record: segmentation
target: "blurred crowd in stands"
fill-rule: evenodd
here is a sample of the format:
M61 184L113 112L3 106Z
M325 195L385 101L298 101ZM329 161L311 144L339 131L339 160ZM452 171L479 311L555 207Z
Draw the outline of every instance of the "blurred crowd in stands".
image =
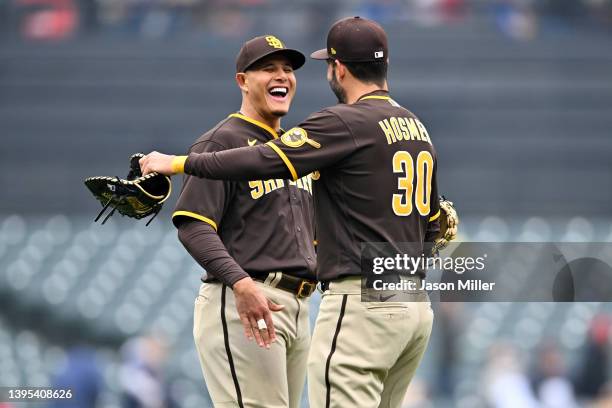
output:
M612 406L612 387L608 363L610 355L610 322L608 316L600 315L592 320L585 343L574 364L570 365L555 340L551 338L539 346L535 359L527 359L515 346L505 343L499 343L491 347L488 366L484 376L487 392L487 399L494 408L522 407L527 408L576 408L584 406L603 408Z
M121 363L118 381L120 390L119 401L121 408L173 408L178 406L170 391L169 386L164 377L164 365L167 353L166 346L161 338L154 336L140 336L128 339L121 348ZM70 389L74 391L74 398L68 403L58 400L50 404L47 408L61 408L65 407L80 408L91 408L102 405L100 400L104 390L103 370L96 359L95 350L89 347L79 346L67 350L65 362L58 368L53 380L52 386L57 389Z
M499 339L488 348L485 366L481 367L476 382L481 384L481 396L471 391L467 397L456 393L458 357L463 351L458 349L457 340L461 334L460 323L465 317L462 305L455 303L440 304L437 315L439 330L436 335L441 336L437 359L436 378L431 384L419 378L412 384L402 408L433 408L440 399L454 401L457 407L484 406L494 408L612 408L612 383L610 375L611 339L610 332L611 324L610 315L601 314L592 319L582 348L574 355L567 355L552 334L531 353L526 352L516 341Z
M565 30L578 26L608 29L612 28L612 0L372 0L350 1L302 0L298 2L284 2L280 0L0 0L0 35L12 35L30 40L61 40L94 34L123 35L148 38L167 38L183 33L199 34L216 37L239 38L261 27L274 27L282 33L295 33L298 37L318 40L334 20L343 15L358 14L389 24L409 21L422 26L457 24L470 19L482 19L489 22L507 36L521 40L533 39L541 32Z

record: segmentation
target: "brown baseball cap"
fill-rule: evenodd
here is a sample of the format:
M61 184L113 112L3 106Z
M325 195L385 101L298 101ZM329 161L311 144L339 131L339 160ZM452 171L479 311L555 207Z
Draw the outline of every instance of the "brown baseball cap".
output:
M306 57L300 52L293 49L286 48L283 42L273 35L264 35L252 39L244 43L237 56L236 61L236 72L244 72L256 62L267 56L274 54L282 54L288 58L294 70L296 70L305 64Z
M343 19L335 23L331 28L327 37L327 48L316 51L311 54L312 58L321 60L336 59L346 62L354 62L385 61L388 57L388 43L386 34L383 28L377 22L357 16Z

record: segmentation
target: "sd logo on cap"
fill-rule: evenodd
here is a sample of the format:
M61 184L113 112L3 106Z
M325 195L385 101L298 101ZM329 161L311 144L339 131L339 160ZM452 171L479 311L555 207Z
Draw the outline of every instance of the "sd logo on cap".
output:
M285 48L284 44L278 37L271 35L267 35L254 38L244 43L237 56L236 63L236 73L244 72L250 68L253 64L267 56L274 54L282 54L288 58L294 70L300 68L305 62L305 56L300 52L293 49Z

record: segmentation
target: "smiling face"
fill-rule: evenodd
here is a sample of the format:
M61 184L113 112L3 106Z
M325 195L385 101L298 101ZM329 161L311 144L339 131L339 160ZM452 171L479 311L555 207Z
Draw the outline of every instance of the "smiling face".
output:
M266 120L273 120L286 115L289 110L292 100L295 94L296 84L296 79L290 61L285 57L281 55L272 55L257 62L244 73L237 74L237 80L243 94L243 104L246 102L250 108L257 112L260 117Z

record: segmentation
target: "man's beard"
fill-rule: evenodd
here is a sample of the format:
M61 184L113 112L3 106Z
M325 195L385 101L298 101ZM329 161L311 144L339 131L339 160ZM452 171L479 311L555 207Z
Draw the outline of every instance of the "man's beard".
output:
M331 80L330 78L329 84L332 91L336 96L338 100L339 103L344 104L345 104L347 99L345 90L341 87L336 78L335 71L335 66L332 71Z
M281 118L287 114L287 111L271 111L271 115L277 118Z

